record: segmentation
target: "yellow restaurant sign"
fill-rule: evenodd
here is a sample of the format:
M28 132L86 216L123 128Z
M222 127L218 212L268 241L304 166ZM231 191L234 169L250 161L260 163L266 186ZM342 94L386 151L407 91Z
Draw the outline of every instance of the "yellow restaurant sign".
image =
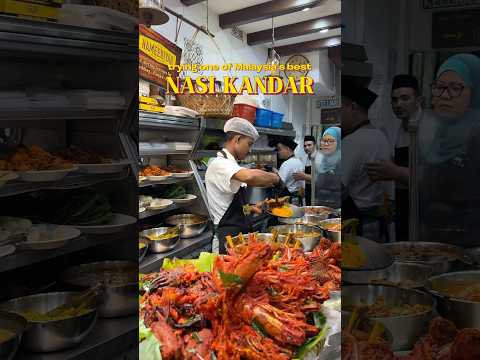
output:
M167 66L172 66L176 64L176 55L174 54L164 46L158 42L140 33L139 42L139 49L154 60L158 62Z

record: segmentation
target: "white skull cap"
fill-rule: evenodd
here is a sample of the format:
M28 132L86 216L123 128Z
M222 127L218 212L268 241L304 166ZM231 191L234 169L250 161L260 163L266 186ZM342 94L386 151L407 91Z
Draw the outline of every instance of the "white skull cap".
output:
M233 132L247 136L251 138L255 141L260 137L257 130L248 120L238 117L233 117L226 122L224 126L224 131L225 133L229 132Z

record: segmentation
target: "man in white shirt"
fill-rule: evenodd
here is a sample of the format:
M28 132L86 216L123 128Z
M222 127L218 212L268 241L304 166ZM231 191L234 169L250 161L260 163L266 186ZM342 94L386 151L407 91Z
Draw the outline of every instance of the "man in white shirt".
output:
M305 181L305 204L310 207L311 203L311 193L312 163L315 158L316 152L316 141L315 137L311 135L304 136L304 150L307 156L304 160L304 167L305 167L304 171L294 174L294 180L301 180Z
M287 195L291 197L291 202L301 206L304 193L305 184L305 180L296 180L293 174L305 171L304 170L304 165L301 160L295 157L294 151L297 145L291 138L285 138L281 139L278 139L276 145L277 152L280 159L284 160L279 169L278 173L286 187L285 192L281 195Z
M223 129L226 134L225 146L210 163L207 169L205 177L208 203L210 211L213 217L214 224L217 229L216 233L219 240L220 252L225 253L225 237L229 235L236 236L239 232L246 233L252 231L248 203L246 197L246 186L270 187L275 186L282 186L281 178L276 174L256 169L246 169L239 166L237 160L244 160L250 151L252 146L259 136L255 127L245 119L234 117L227 121Z
M396 185L395 196L395 219L396 241L408 241L409 225L409 192L408 188L409 176L409 158L410 136L408 129L409 122L417 116L418 111L422 108L424 99L420 93L417 79L411 75L403 74L395 76L392 82L391 100L392 110L401 123L396 135L395 146L394 161L389 160L368 164L368 172L371 179L375 181L394 180Z
M385 182L375 182L370 179L367 170L367 163L391 159L391 152L387 139L383 133L371 125L368 119L368 110L376 99L377 95L368 89L357 85L349 81L342 81L342 182L343 190L342 219L358 218L361 225L360 230L364 236L373 240L380 240L386 227L383 221L382 214L384 210L384 203L385 195L392 191L392 184Z

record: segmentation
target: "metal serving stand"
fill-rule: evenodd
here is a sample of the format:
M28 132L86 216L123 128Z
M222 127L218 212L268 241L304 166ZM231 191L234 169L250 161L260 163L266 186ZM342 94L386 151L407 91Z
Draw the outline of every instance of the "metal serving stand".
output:
M125 72L136 67L138 52L138 34L99 30L47 22L35 21L0 15L0 58L3 90L17 89L35 81L42 84L52 78L73 82L82 89L92 85L102 89L106 83L126 94L132 92L127 98L132 100L136 75L116 80L114 72ZM136 112L131 105L126 109L113 108L99 110L76 107L7 108L0 106L0 130L7 129L18 136L7 140L14 144L24 141L48 147L68 146L72 144L85 143L90 139L90 144L96 145L105 143L103 150L112 156L133 159L131 149L125 145L130 142L128 129L133 119L131 115ZM0 258L0 275L14 278L19 272L45 273L47 265L53 261L61 266L58 271L70 265L70 259L101 255L97 249L108 246L110 256L129 258L130 245L136 248L136 239L131 237L132 230L117 234L97 236L83 235L61 248L36 252L19 250L8 256ZM15 359L36 360L110 359L135 346L138 341L138 322L137 315L118 319L99 319L90 335L77 347L56 353L34 354L20 348ZM58 191L89 187L95 185L108 186L118 194L134 194L135 188L131 170L127 169L120 173L100 175L72 174L59 181L28 183L15 180L0 188L0 202L4 204L19 195L32 193L42 190ZM115 202L121 212L136 216L137 208L128 201L128 195L120 199L116 196ZM2 213L8 214L9 209L0 206ZM9 296L6 289L1 297Z

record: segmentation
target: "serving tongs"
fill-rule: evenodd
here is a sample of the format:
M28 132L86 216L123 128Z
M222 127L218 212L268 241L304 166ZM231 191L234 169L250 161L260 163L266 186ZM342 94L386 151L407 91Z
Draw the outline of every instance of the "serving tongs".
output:
M50 317L54 317L60 315L65 312L73 308L76 309L90 309L96 307L98 298L102 290L103 286L101 283L97 283L96 285L90 288L85 291L75 295L65 303L50 310L43 315Z

